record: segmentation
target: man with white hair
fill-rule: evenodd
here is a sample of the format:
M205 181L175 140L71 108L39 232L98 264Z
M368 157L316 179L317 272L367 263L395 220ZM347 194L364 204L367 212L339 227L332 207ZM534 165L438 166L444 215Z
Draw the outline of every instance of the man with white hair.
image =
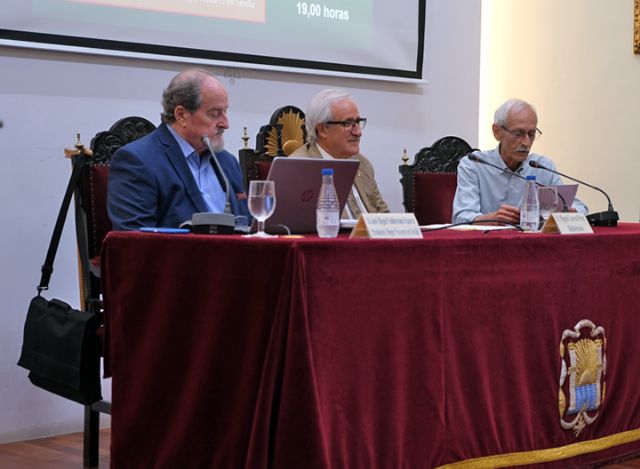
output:
M348 93L338 90L329 89L319 93L312 99L305 113L305 120L309 141L293 153L291 157L301 157L346 159L348 158L357 159L360 163L356 178L346 204L344 218L358 218L361 213L378 212L390 212L378 189L372 164L366 157L359 153L360 149L359 144L366 122L366 118L361 117L357 106Z
M494 137L499 143L495 149L483 152L473 152L476 157L494 166L473 161L466 156L460 160L457 171L457 187L453 204L453 223L466 223L474 221L495 221L520 224L520 205L526 186L526 176L534 174L537 182L543 185L561 185L562 181L558 175L548 171L531 167L528 161L534 161L548 168L555 170L555 164L547 157L530 152L533 142L542 133L537 127L537 113L532 105L520 99L510 99L504 103L495 111L492 129ZM569 211L578 211L585 214L589 211L580 200L575 199Z

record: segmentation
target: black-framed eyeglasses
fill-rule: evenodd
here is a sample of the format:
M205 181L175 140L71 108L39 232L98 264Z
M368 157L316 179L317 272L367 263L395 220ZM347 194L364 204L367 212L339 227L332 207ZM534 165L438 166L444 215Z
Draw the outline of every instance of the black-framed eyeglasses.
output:
M510 129L503 125L500 125L500 127L518 139L524 137L525 135L528 136L531 141L536 140L534 139L539 138L542 133L537 127L535 130L526 131L522 129Z
M357 125L362 130L366 127L367 118L361 118L363 117L355 119L350 119L339 121L328 121L324 124L331 125L341 125L345 130L349 130L353 129Z

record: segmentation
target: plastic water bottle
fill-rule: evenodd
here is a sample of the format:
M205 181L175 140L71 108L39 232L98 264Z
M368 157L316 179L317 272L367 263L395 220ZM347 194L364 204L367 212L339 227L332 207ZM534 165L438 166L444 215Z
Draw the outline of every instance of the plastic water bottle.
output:
M339 203L333 180L333 169L326 168L322 170L322 183L318 198L316 214L316 227L319 237L324 238L333 238L337 236L339 229L340 216L339 211Z
M538 194L537 192L536 177L532 175L526 176L527 184L520 210L520 226L526 231L537 231L539 226L539 215L540 217Z

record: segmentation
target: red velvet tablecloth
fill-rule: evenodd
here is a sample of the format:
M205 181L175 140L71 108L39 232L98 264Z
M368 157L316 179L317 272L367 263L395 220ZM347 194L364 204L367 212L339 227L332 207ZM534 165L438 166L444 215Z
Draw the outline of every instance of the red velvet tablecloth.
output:
M458 463L467 467L496 467L552 461L544 467L590 464L640 452L640 307L636 299L640 285L640 224L622 224L616 228L598 228L593 235L528 234L512 232L427 232L422 240L322 240L314 237L264 240L222 236L110 233L104 246L103 260L107 329L107 357L112 375L112 428L111 459L113 468L429 468ZM561 340L583 319L602 329L605 354L598 380L603 396L595 420L579 431L563 429L560 422Z

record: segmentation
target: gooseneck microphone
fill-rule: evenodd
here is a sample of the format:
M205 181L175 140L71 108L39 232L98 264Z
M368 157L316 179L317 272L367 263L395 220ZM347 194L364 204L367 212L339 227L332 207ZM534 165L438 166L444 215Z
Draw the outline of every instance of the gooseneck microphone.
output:
M501 173L505 169L497 165L487 161L479 157L473 153L471 153L467 155L470 160L479 163L490 166L497 169L501 171ZM526 178L514 172L512 172L513 175L521 179L526 180ZM543 185L537 182L536 183L539 187Z
M236 228L236 222L235 217L231 210L230 197L231 186L227 177L218 160L210 141L209 137L205 135L201 137L201 141L204 143L211 153L211 157L217 173L224 180L225 200L225 204L224 213L204 212L200 212L192 214L192 218L188 224L193 233L204 234L232 234Z
M204 135L200 140L206 145L210 152L218 173L221 175L224 181L225 189L225 195L226 199L224 213L232 214L232 211L230 203L230 195L231 187L228 179L218 160L216 156L210 140L208 136Z
M472 153L467 155L470 160L479 163L487 165L497 169L501 171L501 173L505 169L497 165L489 162L483 159ZM564 198L559 192L556 193L561 200L563 205L562 212L569 212L568 207ZM512 171L511 174L516 177L523 180L527 181L526 178ZM535 181L537 186L542 187L549 187L536 181Z
M618 213L613 208L610 198L605 191L595 186L552 169L540 164L535 161L529 161L529 165L534 168L545 170L579 183L602 193L606 198L608 202L608 208L606 211L589 214L586 217L590 224L594 226L607 226L612 227L617 226L617 222L619 219Z

